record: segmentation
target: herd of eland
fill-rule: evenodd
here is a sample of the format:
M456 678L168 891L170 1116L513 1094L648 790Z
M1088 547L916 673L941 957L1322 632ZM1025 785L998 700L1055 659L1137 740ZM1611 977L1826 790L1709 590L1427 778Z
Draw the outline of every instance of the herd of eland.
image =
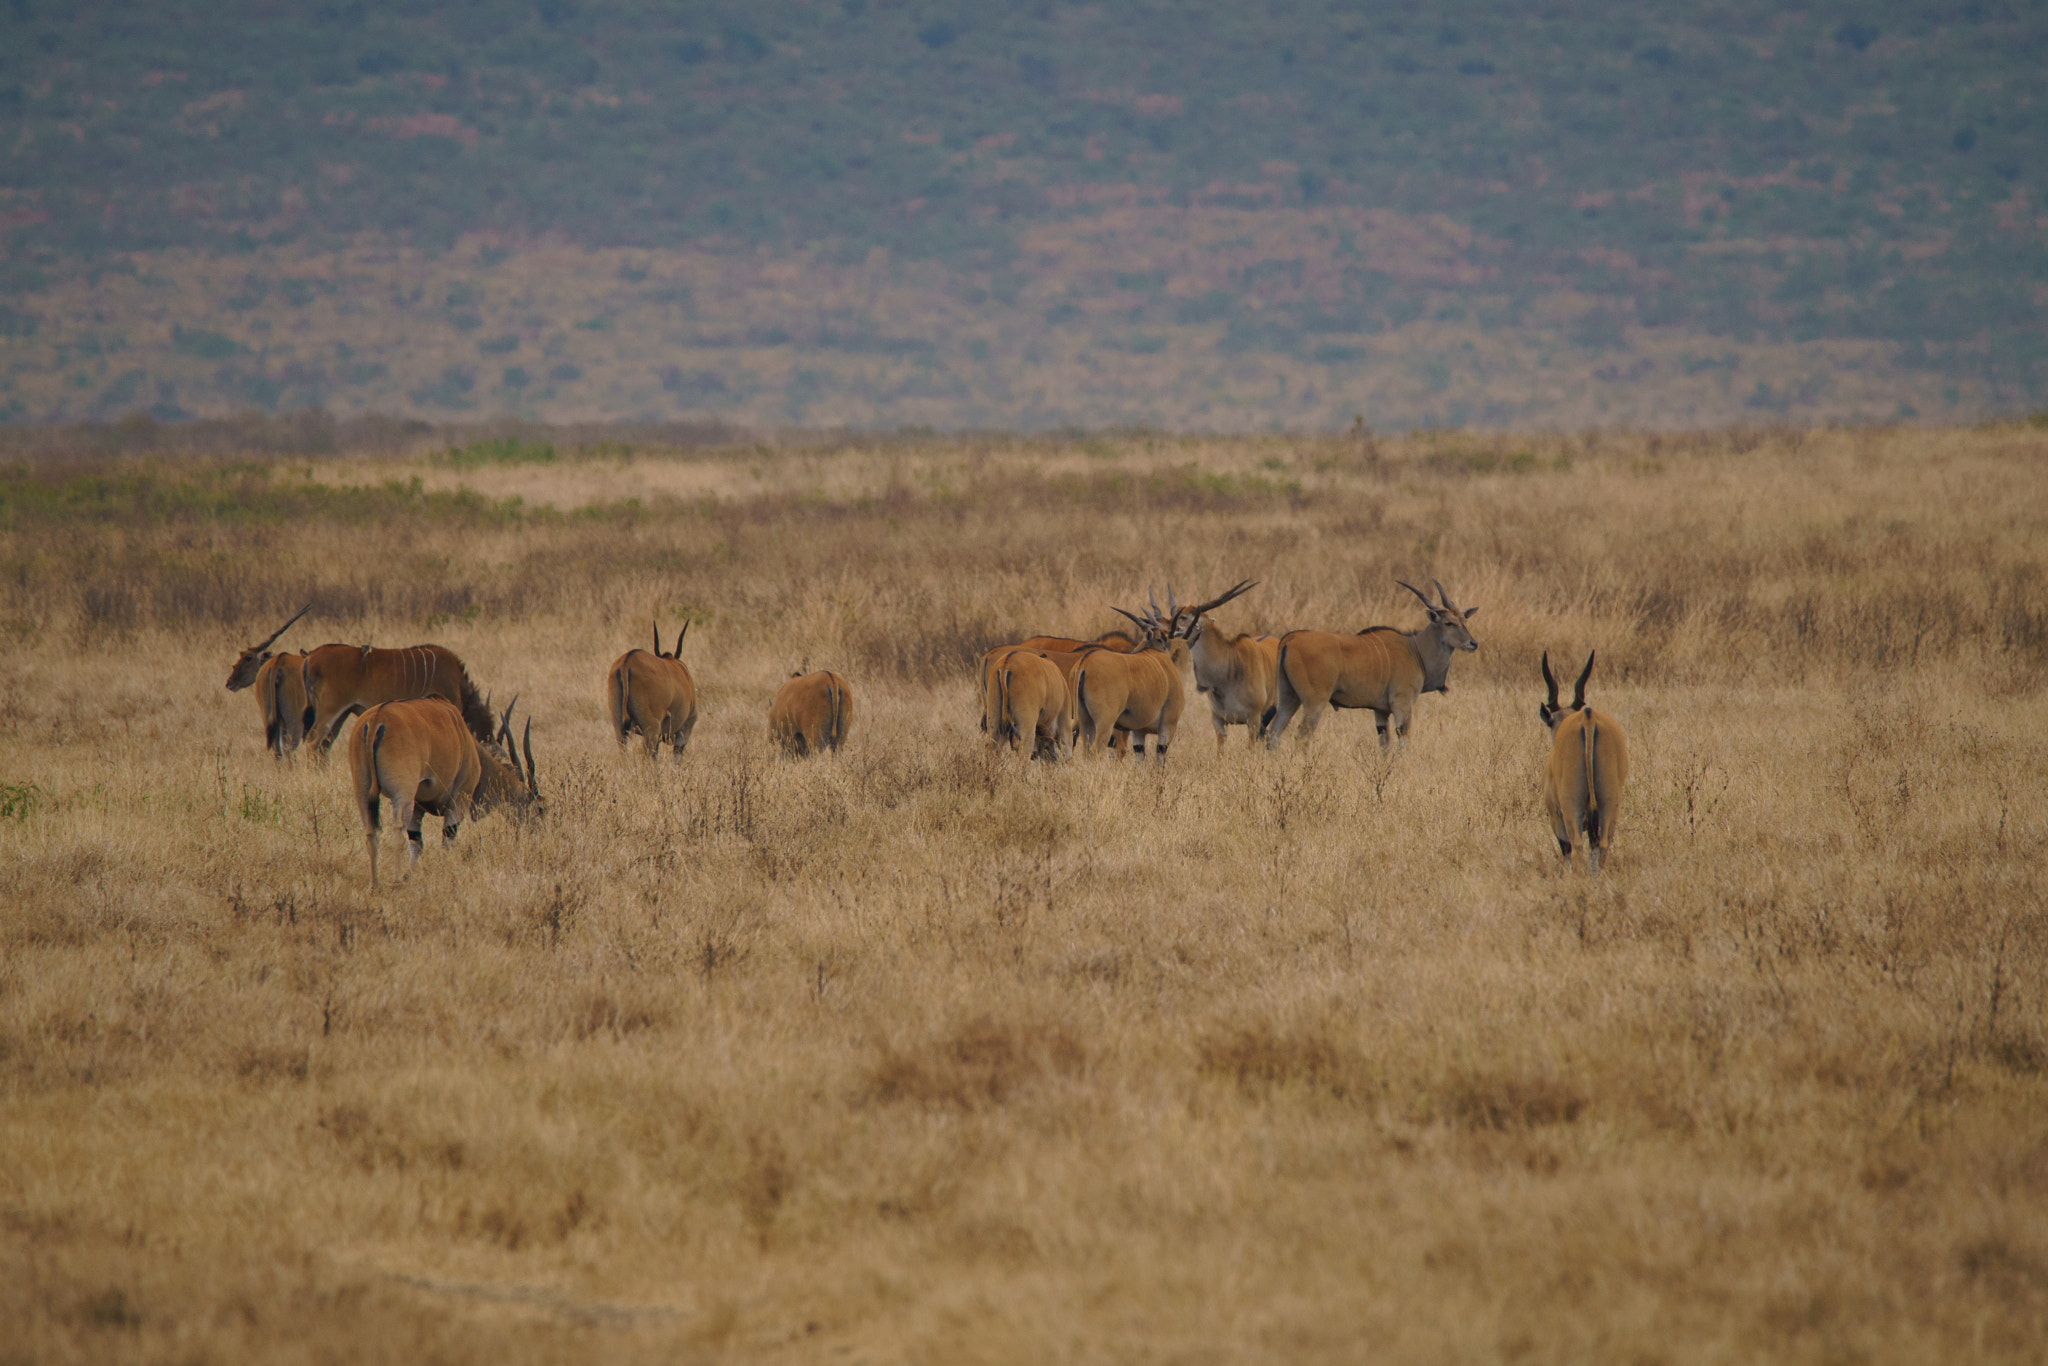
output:
M1185 707L1184 674L1207 701L1220 750L1231 726L1244 726L1251 744L1274 748L1297 718L1304 742L1329 708L1371 711L1382 749L1407 738L1420 696L1445 690L1455 654L1478 650L1468 623L1478 609L1459 609L1438 580L1435 599L1402 580L1395 581L1420 601L1427 621L1414 631L1378 624L1350 634L1306 629L1275 635L1230 634L1212 614L1258 585L1245 579L1211 600L1182 607L1170 586L1164 610L1150 594L1144 612L1113 608L1135 626L1093 638L1039 635L984 651L975 677L989 744L1048 761L1111 748L1143 756L1149 736L1156 764L1164 765ZM310 603L265 640L242 650L227 679L228 690L254 689L268 749L280 759L304 743L323 759L351 717L362 717L347 746L353 790L376 885L382 801L390 800L414 863L421 852L423 816L439 816L446 845L467 818L501 807L521 816L544 813L528 718L522 740L514 738L510 706L496 714L455 653L432 643L399 649L329 643L299 655L269 648L310 610ZM1541 665L1547 696L1537 711L1553 742L1540 782L1546 814L1566 864L1583 841L1590 873L1598 873L1612 841L1628 769L1627 739L1615 718L1586 704L1590 653L1568 706L1562 705L1546 652ZM612 736L623 751L637 732L651 757L666 743L680 759L698 720L697 686L681 655L687 623L665 651L657 623L652 653L634 647L617 658L604 678L604 701ZM779 686L768 709L768 736L796 758L841 749L854 715L853 689L840 672L799 670Z

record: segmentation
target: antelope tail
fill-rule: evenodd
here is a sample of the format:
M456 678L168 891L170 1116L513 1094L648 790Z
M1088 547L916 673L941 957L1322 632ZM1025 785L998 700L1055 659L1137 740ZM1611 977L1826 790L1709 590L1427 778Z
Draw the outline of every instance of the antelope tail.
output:
M310 739L317 718L319 675L307 668L304 657L302 657L300 668L301 674L301 689L305 699L305 705L301 720L301 729Z
M995 719L994 738L998 744L1007 737L1014 741L1019 732L1013 708L1012 693L1012 674L1010 669L1006 666L999 669L997 675L997 687L998 693Z
M617 703L617 739L622 745L626 742L633 729L638 723L632 712L632 696L629 684L629 671L625 664L614 670L612 682L615 688Z
M1586 830L1589 846L1601 843L1602 813L1599 806L1596 753L1597 729L1589 707L1584 714L1584 743L1582 749L1584 761L1586 793Z
M380 799L382 792L382 778L379 766L379 752L386 728L381 720L375 727L370 738L368 770L367 774L369 790L365 802L368 824L374 830L381 827L380 808Z
M836 749L843 739L843 695L835 676L827 674L828 707L828 727L825 739L826 744Z
M283 758L286 724L283 709L284 704L283 679L284 670L281 664L272 669L269 704L266 708L266 739L274 755L279 758Z
M1083 737L1091 742L1095 731L1095 723L1085 693L1087 670L1085 663L1076 669L1073 688L1076 711L1075 722ZM1092 747L1088 753L1095 753Z

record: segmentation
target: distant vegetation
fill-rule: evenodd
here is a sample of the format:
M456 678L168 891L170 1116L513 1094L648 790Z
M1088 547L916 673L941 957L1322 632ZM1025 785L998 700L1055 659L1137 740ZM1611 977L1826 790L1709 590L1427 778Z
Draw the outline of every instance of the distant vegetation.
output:
M1400 332L1414 392L1368 384L1388 421L1557 419L1554 367L1601 394L1686 387L1676 353L1748 356L1770 373L1723 375L1722 413L1871 411L1877 399L1783 372L1754 348L1797 347L1822 375L1876 368L1903 376L1918 403L2004 409L2048 398L2048 245L2040 205L2048 9L2040 0L1818 6L1468 3L1368 14L1338 3L988 7L938 3L473 3L437 7L13 3L0 10L1 334L24 359L0 389L0 416L21 419L303 404L588 416L718 412L789 421L1096 422L1147 416L1131 399L1058 397L1105 355L1160 397L1159 418L1217 423L1326 421L1346 406L1346 377L1396 365L1373 341ZM561 241L611 253L612 307L536 312L492 282L495 268ZM65 284L173 293L204 276L203 295L173 314L83 300ZM806 302L861 269L910 295L902 309ZM446 356L341 321L396 310L433 328ZM611 388L607 342L672 351L631 385ZM409 269L402 248L434 257L468 241L462 276ZM756 277L762 249L804 276L780 287ZM1511 359L1460 350L1476 337L1513 340ZM332 254L368 245L381 255L334 270ZM1234 408L1201 404L1242 371ZM716 261L710 289L676 261ZM244 266L201 272L181 252ZM325 342L315 363L286 342Z

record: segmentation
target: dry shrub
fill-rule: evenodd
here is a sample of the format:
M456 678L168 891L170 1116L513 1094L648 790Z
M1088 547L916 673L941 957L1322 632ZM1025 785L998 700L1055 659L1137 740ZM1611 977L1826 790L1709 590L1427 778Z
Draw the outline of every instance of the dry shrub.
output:
M1287 1030L1262 1024L1223 1031L1205 1038L1198 1046L1198 1067L1203 1073L1230 1081L1249 1098L1262 1099L1287 1088L1326 1093L1338 1099L1359 1101L1371 1098L1375 1089L1364 1058L1323 1029Z
M925 1104L967 1110L1009 1104L1022 1093L1046 1081L1078 1076L1088 1064L1085 1050L1067 1031L1055 1025L1018 1024L981 1015L940 1038L909 1048L886 1047L870 1069L862 1095L872 1102Z
M1502 1131L1576 1122L1590 1103L1583 1089L1562 1078L1541 1073L1478 1073L1457 1075L1445 1084L1436 1102L1445 1116L1454 1123L1468 1128Z

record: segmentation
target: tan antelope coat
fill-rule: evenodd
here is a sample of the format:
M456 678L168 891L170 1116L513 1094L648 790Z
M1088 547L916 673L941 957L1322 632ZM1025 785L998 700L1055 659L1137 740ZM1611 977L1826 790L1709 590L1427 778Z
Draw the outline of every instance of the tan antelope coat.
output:
M1552 732L1553 742L1543 775L1543 796L1552 831L1566 864L1571 862L1574 844L1583 833L1589 873L1599 873L1617 824L1629 767L1628 741L1616 719L1589 706L1584 701L1585 686L1593 666L1592 654L1578 680L1571 708L1560 707L1546 652L1541 663L1549 698L1539 709L1539 718Z
M526 731L526 766L523 772L509 726L509 707L496 741L479 744L455 706L438 696L377 704L366 710L348 745L353 792L365 832L373 886L379 882L380 799L391 800L397 825L405 832L410 862L416 863L423 841L420 822L428 814L441 817L444 845L451 844L462 822L502 804L521 809L540 807L533 768L530 720Z
M635 648L618 657L607 674L606 699L613 735L623 750L634 732L644 736L647 756L653 757L664 740L671 745L674 757L681 758L697 720L697 694L693 678L678 656L688 628L686 622L669 653L662 652L657 625L654 653Z
M1000 747L1006 741L1015 752L1026 735L1032 738L1028 758L1065 758L1071 750L1072 720L1068 680L1056 663L1042 652L1014 648L995 661L988 670L984 707L992 746Z
M445 647L429 644L393 650L331 643L307 652L303 665L307 710L306 733L317 754L326 755L346 719L380 703L433 696L440 697L457 706L472 736L483 741L494 737L494 719L459 657Z
M843 743L853 716L853 697L846 679L835 672L824 670L792 676L778 688L769 708L769 731L772 738L793 756L802 757L828 750L836 751Z
M1186 701L1180 673L1187 660L1187 645L1183 640L1149 637L1141 649L1128 655L1101 648L1083 650L1071 673L1072 706L1079 733L1079 749L1098 754L1109 742L1113 732L1127 732L1142 756L1142 735L1154 735L1157 762L1163 765Z
M303 655L287 652L269 657L257 671L253 691L263 720L266 747L280 759L300 745L305 737L306 702L303 673Z
M1403 583L1429 609L1429 625L1406 634L1390 627L1372 627L1352 637L1307 630L1286 633L1279 642L1275 715L1266 735L1269 748L1278 745L1290 722L1299 714L1304 738L1311 734L1328 708L1373 710L1382 747L1388 747L1391 734L1406 740L1417 698L1429 691L1447 691L1448 668L1455 652L1478 649L1465 623L1478 609L1458 610L1436 584L1445 605L1440 609L1410 585Z

